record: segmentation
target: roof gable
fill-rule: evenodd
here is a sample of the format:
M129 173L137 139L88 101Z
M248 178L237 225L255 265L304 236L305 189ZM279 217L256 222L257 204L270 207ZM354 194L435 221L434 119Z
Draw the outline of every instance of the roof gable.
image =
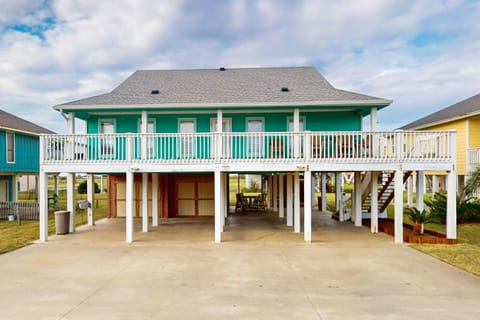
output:
M404 130L408 130L419 129L431 126L438 124L452 121L480 113L480 93L471 97L440 110L418 120L412 122L400 128L400 129Z
M287 104L298 105L327 104L336 105L344 103L364 105L369 104L381 107L387 106L392 101L384 99L347 91L336 89L319 73L312 67L288 67L286 68L261 68L219 69L169 70L140 70L135 72L116 88L112 92L55 106L57 110L64 110L75 109L79 107L98 106L108 107L129 106L129 107L144 106L170 107L177 106L235 105L239 106L250 105L283 105ZM289 88L282 92L282 87ZM158 89L158 93L152 93Z
M42 134L50 134L55 133L48 129L42 127L2 110L0 110L0 127L8 130L24 132L29 134L33 134L37 135Z

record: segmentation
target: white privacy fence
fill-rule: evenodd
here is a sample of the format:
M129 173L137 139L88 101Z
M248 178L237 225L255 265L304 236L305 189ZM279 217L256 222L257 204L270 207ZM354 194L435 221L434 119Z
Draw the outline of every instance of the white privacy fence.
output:
M455 157L455 132L449 131L390 131L368 132L355 131L333 132L295 132L221 133L203 133L181 134L162 133L148 134L127 134L41 135L41 164L70 163L112 163L133 162L174 163L208 163L254 161L355 161L361 162L376 161L406 161L410 160L427 161L452 161Z

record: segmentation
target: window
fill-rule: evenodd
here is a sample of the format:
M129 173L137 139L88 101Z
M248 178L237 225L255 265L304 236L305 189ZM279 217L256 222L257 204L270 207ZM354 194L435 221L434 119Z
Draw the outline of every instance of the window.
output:
M260 135L249 135L248 140L248 157L260 157L264 154L263 140ZM263 119L259 118L252 119L247 119L247 132L252 133L259 132L263 132Z
M152 137L148 137L146 142L147 150L147 157L152 159L155 155L155 139ZM148 119L147 124L147 133L155 133L155 128L156 124L155 119ZM142 119L139 119L138 126L138 132L143 132L141 131L142 123ZM141 153L141 143L139 147L140 155Z
M193 134L195 131L195 119L179 119L179 131L182 135L180 136L179 143L179 153L180 157L195 157L195 140ZM187 135L191 133L193 135Z
M6 132L6 147L7 163L14 163L15 161L15 134L10 132Z
M115 132L115 120L100 120L99 125L100 129L100 133L106 135L105 137L101 137L99 142L100 142L99 149L100 147L100 155L107 158L114 157L115 153L115 139L113 135Z

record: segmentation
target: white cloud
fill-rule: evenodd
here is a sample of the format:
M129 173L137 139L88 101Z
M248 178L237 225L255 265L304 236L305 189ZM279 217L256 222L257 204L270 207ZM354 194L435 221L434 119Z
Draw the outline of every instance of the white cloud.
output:
M272 0L250 1L106 1L90 0L0 1L0 78L0 107L17 114L21 113L46 126L59 120L58 115L49 108L53 105L110 91L136 69L218 67L314 65L337 87L392 99L395 103L379 114L380 126L391 129L475 93L479 81L480 67L476 54L479 48L479 3L459 0L447 1L342 0L336 1L284 1ZM7 27L18 24L33 26L41 23L43 40L38 34L18 31ZM36 117L37 110L42 110L42 117ZM47 18L51 18L54 24L48 26Z

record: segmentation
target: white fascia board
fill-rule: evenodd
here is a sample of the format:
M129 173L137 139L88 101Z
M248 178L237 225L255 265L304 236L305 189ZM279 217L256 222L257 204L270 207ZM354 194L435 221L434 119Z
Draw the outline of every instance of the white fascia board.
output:
M139 109L174 108L213 108L217 107L226 108L262 107L289 107L294 106L298 107L315 106L387 106L393 102L392 100L381 99L379 100L352 100L330 101L289 102L282 102L274 103L270 102L256 103L183 103L161 104L144 104L122 105L59 105L53 106L53 109L60 111L70 111L90 109L90 110L101 109Z
M21 133L26 135L35 136L37 137L41 135L40 133L36 133L28 131L12 128L1 126L0 125L0 130L3 130L16 133Z

